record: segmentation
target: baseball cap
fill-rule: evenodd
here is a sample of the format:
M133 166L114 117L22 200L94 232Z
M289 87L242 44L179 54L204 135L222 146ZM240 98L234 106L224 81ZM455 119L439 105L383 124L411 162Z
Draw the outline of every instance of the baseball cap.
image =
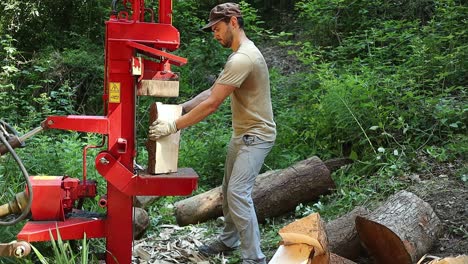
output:
M210 32L212 26L225 18L231 17L233 16L238 17L242 17L242 15L238 4L234 3L225 3L215 6L211 11L209 17L209 23L202 28L203 32L204 31Z

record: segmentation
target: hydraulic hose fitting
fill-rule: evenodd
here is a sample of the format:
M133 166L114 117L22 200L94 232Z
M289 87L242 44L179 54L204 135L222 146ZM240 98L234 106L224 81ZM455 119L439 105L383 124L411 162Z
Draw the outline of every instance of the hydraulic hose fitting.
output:
M0 218L7 216L11 214L21 214L26 207L28 203L28 197L25 192L21 192L16 194L14 199L10 201L10 202L0 206Z

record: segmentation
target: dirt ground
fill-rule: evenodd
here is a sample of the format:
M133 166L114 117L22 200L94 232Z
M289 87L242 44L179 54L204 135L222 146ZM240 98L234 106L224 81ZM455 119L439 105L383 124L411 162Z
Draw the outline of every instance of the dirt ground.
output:
M409 189L431 205L433 209L442 222L443 230L441 235L432 249L428 254L441 257L452 256L456 256L462 254L468 254L468 183L463 182L454 175L454 164L443 164L430 174L420 176L422 181L413 186ZM465 163L465 169L467 164Z

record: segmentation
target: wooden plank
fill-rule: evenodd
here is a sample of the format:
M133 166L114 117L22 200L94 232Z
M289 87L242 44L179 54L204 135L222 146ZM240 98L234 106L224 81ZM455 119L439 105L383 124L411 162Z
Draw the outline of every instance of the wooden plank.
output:
M179 148L180 136L180 130L177 133L161 138L155 141L148 140L146 145L148 152L148 166L147 171L151 174L160 174L177 172ZM182 107L179 105L175 105L163 104L158 102L151 105L150 110L150 124L154 122L157 119L168 121L172 121L175 120L182 115Z
M141 80L138 86L137 95L142 95L158 97L179 97L179 82L174 80Z

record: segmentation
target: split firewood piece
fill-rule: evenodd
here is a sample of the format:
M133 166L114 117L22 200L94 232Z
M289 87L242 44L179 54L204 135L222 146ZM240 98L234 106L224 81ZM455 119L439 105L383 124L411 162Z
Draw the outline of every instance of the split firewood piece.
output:
M278 216L294 210L298 204L305 203L317 200L321 195L328 194L335 186L328 168L319 158L314 156L305 160L298 162L286 169L266 172L258 176L253 189L252 196L255 206L258 222L264 222L266 218ZM177 224L181 226L199 223L222 216L222 196L221 187L217 187L206 192L188 198L175 203L175 211Z
M289 245L279 245L278 249L272 258L269 262L269 264L308 264L311 257L311 252L313 252L313 246L305 244L293 244Z
M165 137L160 138L156 141L148 140L146 145L148 152L148 166L147 170L149 174L160 174L177 172L179 148L180 136L180 130L176 133ZM182 115L182 106L176 105L163 104L158 102L159 103L153 103L150 108L150 125L157 119L168 121L173 121Z
M141 96L141 95L157 97L179 97L179 81L163 80L142 79L139 83L137 89L137 95Z
M462 255L455 257L449 257L441 258L433 256L429 256L425 255L419 260L417 264L463 264L467 264L468 262L468 256L466 255ZM425 261L429 258L432 259L431 261L427 262Z
M279 230L278 232L282 239L280 247L271 260L269 264L298 264L302 263L319 264L328 264L330 261L330 254L328 250L328 243L324 225L318 213L314 213L310 215L295 221Z
M304 264L319 263L317 262L313 262L313 258L310 255L313 250L313 247L305 244L295 244L291 245L280 245L277 251L269 263L270 264L276 263L293 264ZM329 263L332 264L357 264L350 260L330 252L330 258Z
M421 199L413 193L406 191L401 191L392 196L383 204L375 210L367 217L356 216L356 228L360 239L364 246L375 259L376 263L389 264L391 263L408 264L414 263L432 248L433 242L437 239L441 229L441 222L429 204Z
M361 254L364 249L361 245L356 229L355 222L356 217L359 216L366 217L370 212L365 208L361 206L358 206L351 211L344 215L336 219L331 221L326 224L326 231L328 239L330 252L335 253L345 258L353 260L357 260Z

